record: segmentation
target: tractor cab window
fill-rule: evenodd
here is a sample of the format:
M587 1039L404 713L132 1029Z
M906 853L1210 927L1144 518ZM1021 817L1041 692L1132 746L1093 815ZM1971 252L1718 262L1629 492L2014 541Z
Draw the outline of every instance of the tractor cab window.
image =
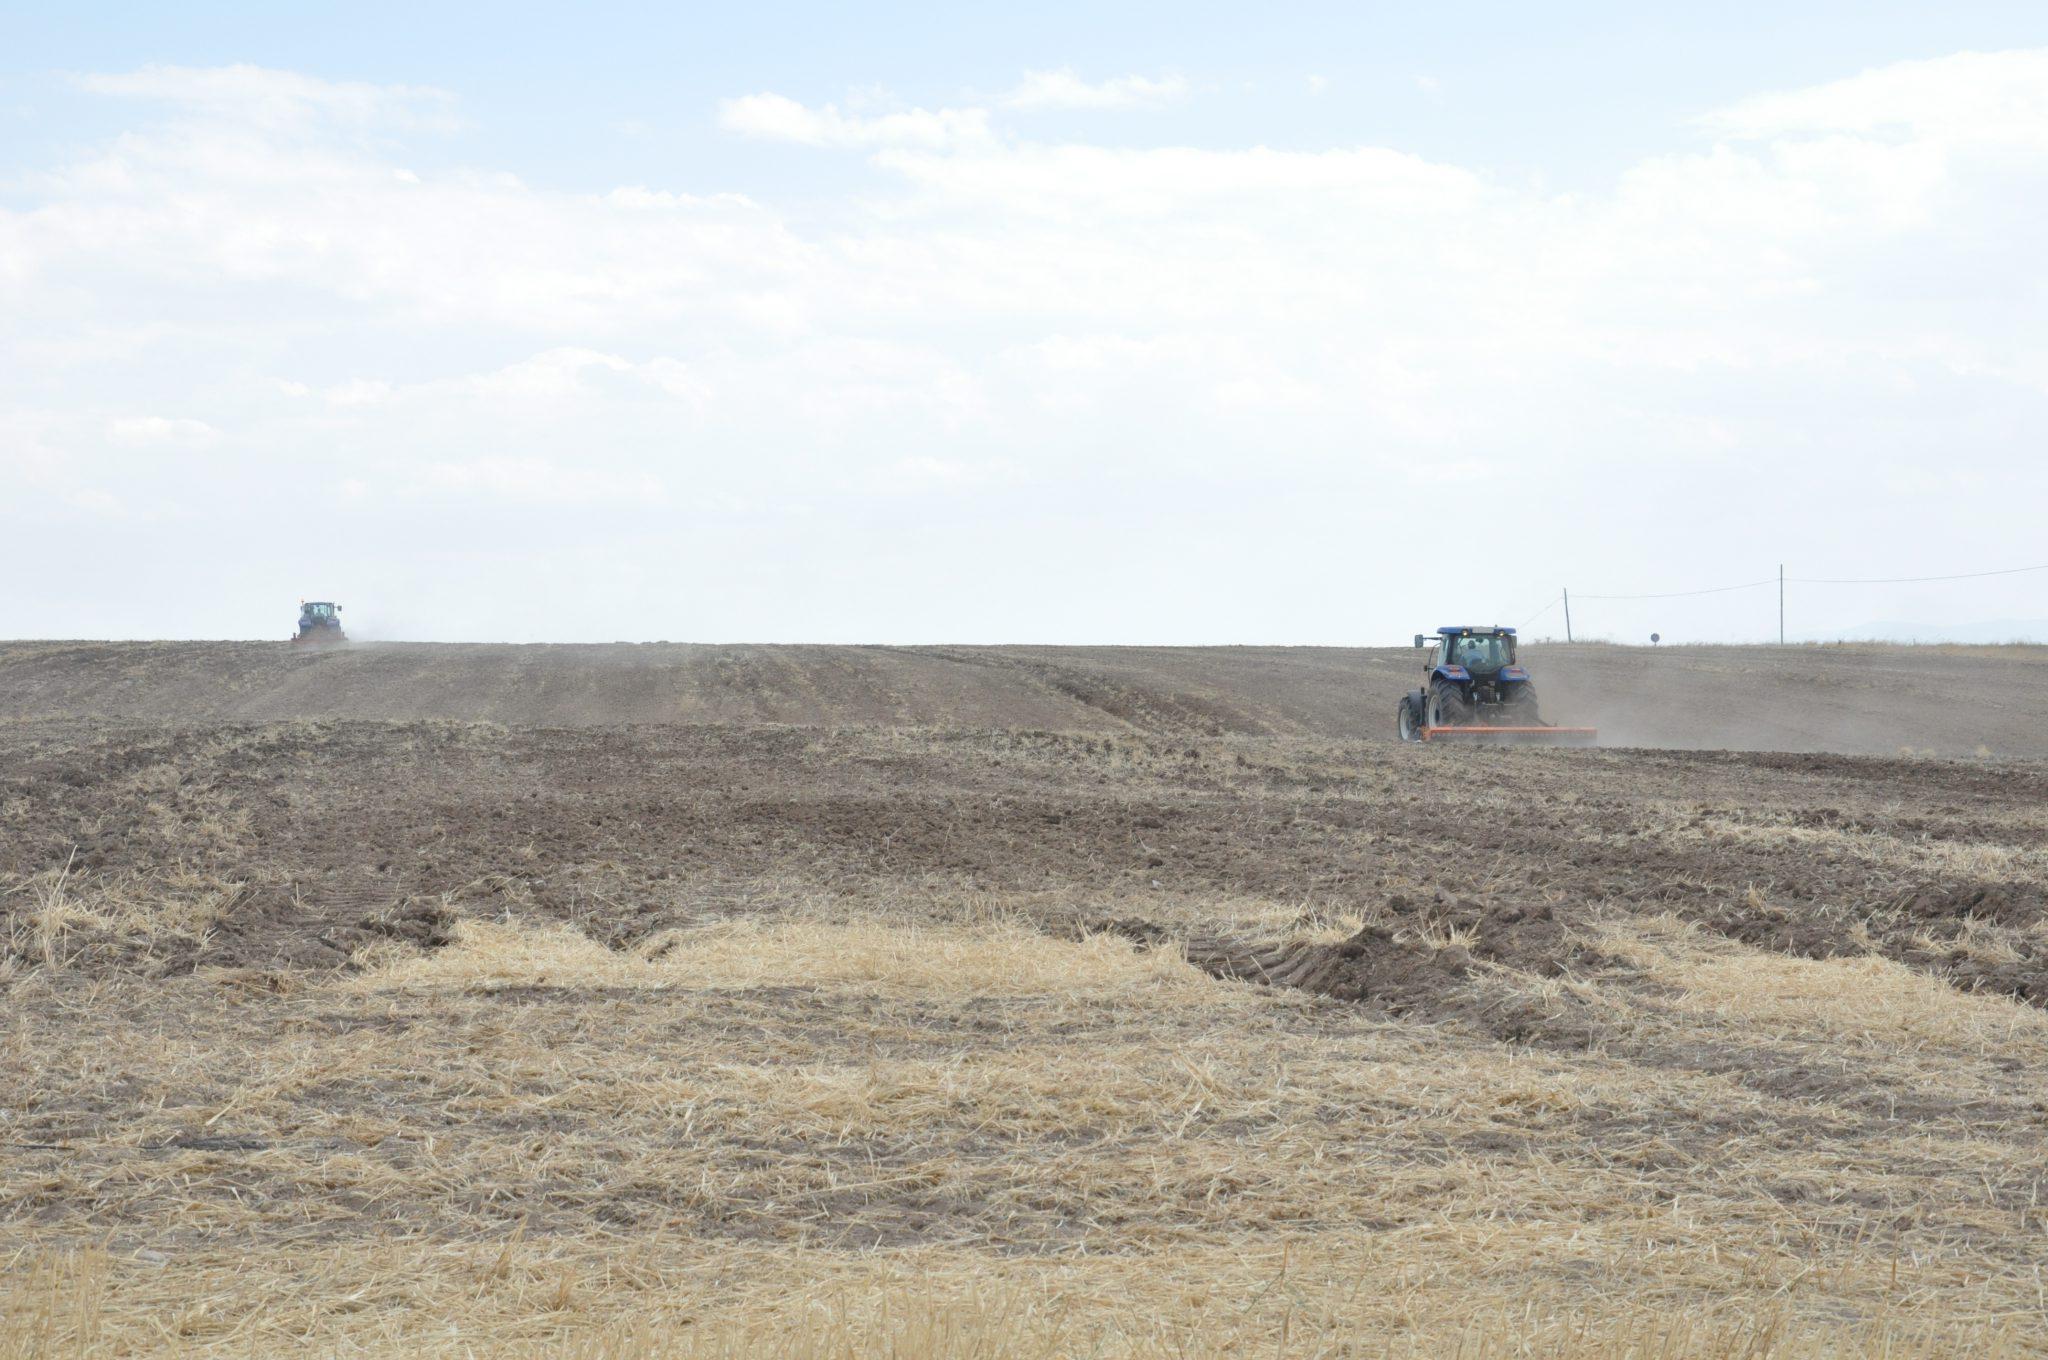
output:
M332 617L334 612L333 605L324 603L313 603L305 606L303 612L313 618L324 619Z
M1473 634L1457 639L1451 660L1477 675L1491 674L1514 662L1514 643L1511 637L1500 635Z

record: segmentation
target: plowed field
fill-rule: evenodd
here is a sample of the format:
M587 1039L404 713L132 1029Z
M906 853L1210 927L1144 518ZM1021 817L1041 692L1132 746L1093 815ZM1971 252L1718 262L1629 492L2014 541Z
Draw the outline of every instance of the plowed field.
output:
M16 643L0 659L0 1354L1181 1355L1745 1355L2041 1353L2048 1212L2048 656L2027 649L1530 649L1549 715L1647 746L1473 751L1399 746L1387 730L1416 653L1256 649L487 647Z

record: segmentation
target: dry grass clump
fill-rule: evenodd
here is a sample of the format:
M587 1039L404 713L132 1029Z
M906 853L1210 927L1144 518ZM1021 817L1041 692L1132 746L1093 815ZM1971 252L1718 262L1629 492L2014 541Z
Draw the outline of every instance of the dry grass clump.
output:
M2048 884L2048 852L2005 842L1915 839L1885 832L1706 815L1659 827L1653 833L1672 843L1726 843L1767 848L1792 848L1836 862L1862 863L1922 877L1962 876L1990 881Z
M1795 1035L1826 1042L1856 1042L1899 1052L1960 1052L2013 1051L2048 1064L2048 1013L2006 998L1963 993L1939 978L1876 955L1811 961L1744 948L1705 935L1695 926L1671 917L1614 916L1595 931L1600 948L1642 970L1647 978L1671 990L1668 1005L1686 1014L1739 1026L1751 1035Z
M1083 994L1194 985L1195 978L1168 953L1135 953L1124 938L1098 934L1075 942L1055 941L1015 920L975 928L907 922L880 927L874 921L820 920L776 921L740 917L691 928L664 931L627 950L608 949L568 926L470 920L458 924L454 945L429 955L398 961L355 984L367 990L503 986L686 988L696 991L747 990L799 981L809 989L866 989L878 995L1003 998L1042 994Z
M31 965L60 969L113 959L148 962L195 949L246 893L246 885L183 868L159 876L74 874L69 864L60 869L0 882L0 982Z
M1349 1006L1205 977L1176 955L1103 936L1056 940L982 911L946 926L926 907L867 920L824 902L774 923L717 923L611 951L561 926L469 920L449 947L276 996L225 972L164 984L82 984L44 968L17 980L1 1042L0 1355L329 1354L700 1356L1760 1356L1996 1354L2031 1350L2042 1210L2016 1168L2039 1165L2039 1132L2004 1116L2048 1057L2040 1017L2004 1001L1947 994L1904 970L1770 958L1666 924L1604 937L1643 982L1604 998L1605 1051L1524 1051L1454 1027L1391 1024Z

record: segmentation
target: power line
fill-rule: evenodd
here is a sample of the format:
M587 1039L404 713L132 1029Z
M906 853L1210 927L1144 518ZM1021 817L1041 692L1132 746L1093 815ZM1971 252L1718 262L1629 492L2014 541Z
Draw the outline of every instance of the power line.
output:
M1598 601L1642 601L1697 597L1777 586L1780 593L1780 642L1783 638L1784 587L1788 584L1861 585L1926 583L1986 578L2048 571L2048 563L2027 566L1965 573L1889 578L1792 578L1784 576L1782 566L1777 576L1757 581L1682 591L1628 594L1580 594L1582 599ZM1567 631L1569 635L1569 592L1562 592L1518 626L1524 628L1563 602L1567 610Z
M1815 584L1848 585L1922 583L1980 578L2048 571L2048 563L2029 566L1967 573L1891 578L1784 578L1785 584ZM1758 581L1686 591L1633 594L1600 594L1582 593L1580 598L1606 601L1647 600L1692 597L1759 588L1780 583L1778 577Z
M1774 577L1760 581L1695 590L1647 594L1608 595L1602 594L1582 594L1579 598L1594 600L1637 600L1674 598L1705 595L1750 589L1777 584L1778 578Z
M2048 563L2033 566L1958 574L1899 578L1787 578L1791 583L1806 584L1892 584L1945 581L2017 574L2048 570Z

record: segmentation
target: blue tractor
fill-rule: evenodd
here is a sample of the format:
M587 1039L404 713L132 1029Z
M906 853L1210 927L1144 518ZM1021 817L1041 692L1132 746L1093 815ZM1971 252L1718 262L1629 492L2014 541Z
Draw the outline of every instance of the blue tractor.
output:
M1425 685L1402 696L1397 711L1397 733L1403 742L1422 742L1453 736L1567 742L1592 740L1594 729L1555 727L1542 723L1535 689L1528 671L1518 663L1516 629L1508 627L1451 626L1439 628L1434 638L1417 634L1414 646L1429 648L1425 669Z
M311 646L336 644L348 641L339 618L341 606L330 602L316 601L302 601L298 629L291 641L294 645Z

